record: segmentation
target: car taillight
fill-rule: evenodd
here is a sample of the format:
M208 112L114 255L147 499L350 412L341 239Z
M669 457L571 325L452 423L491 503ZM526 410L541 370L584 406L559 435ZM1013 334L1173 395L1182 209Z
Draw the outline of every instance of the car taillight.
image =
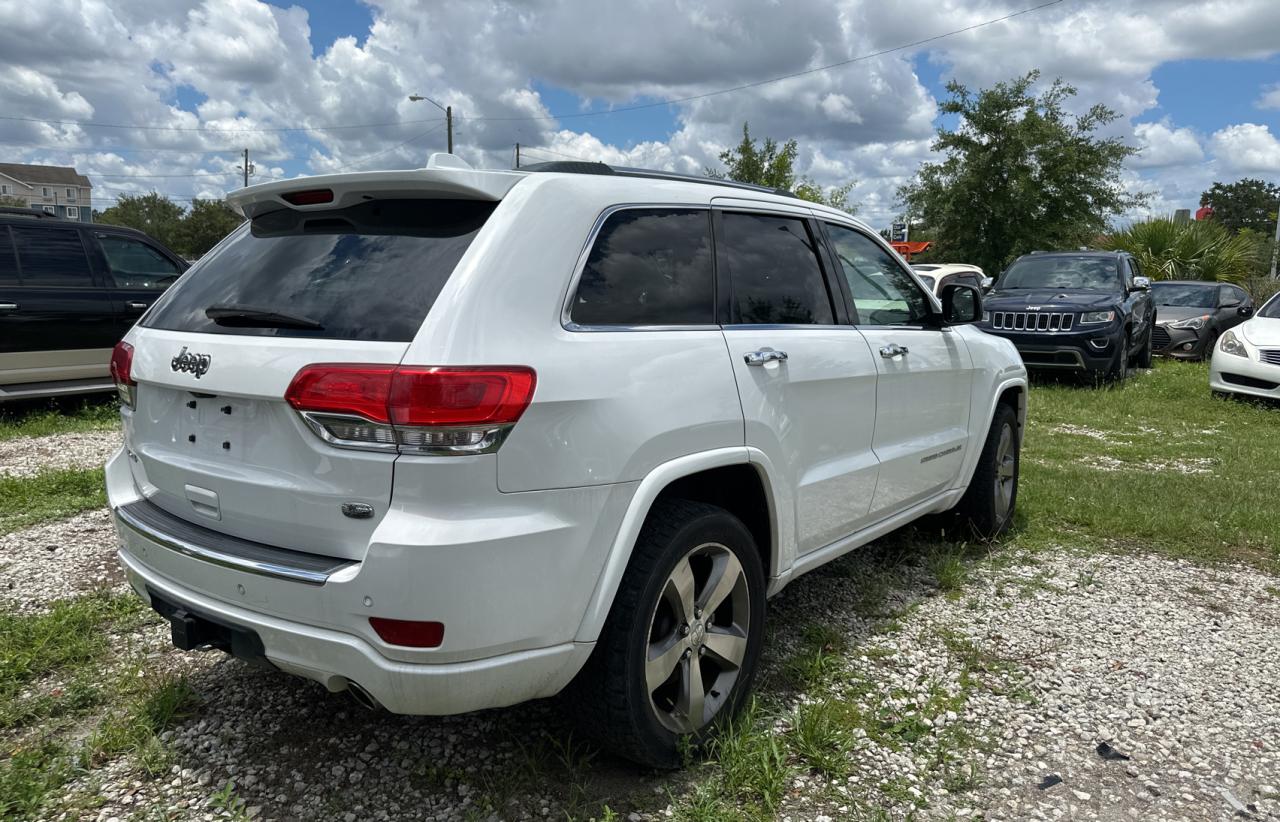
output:
M136 382L131 377L132 358L134 349L130 343L119 341L113 350L110 362L110 372L120 399L123 404L130 408L134 408Z
M316 189L285 193L281 197L293 205L310 205L330 203L334 201L334 192L330 189Z
M430 367L379 365L320 364L303 367L292 381L284 396L318 436L336 446L440 455L462 455L495 452L529 404L536 385L535 371L524 366Z

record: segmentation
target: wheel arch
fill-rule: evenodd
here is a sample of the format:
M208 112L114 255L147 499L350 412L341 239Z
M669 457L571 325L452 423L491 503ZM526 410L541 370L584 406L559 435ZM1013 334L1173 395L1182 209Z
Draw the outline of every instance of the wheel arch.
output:
M1015 411L1017 422L1017 433L1020 443L1024 437L1027 412L1028 382L1026 376L1019 376L1000 381L991 393L991 400L983 417L971 429L971 444L962 475L964 479L963 487L968 487L976 470L984 442L999 405L1007 405Z
M733 447L683 456L659 465L641 480L623 517L575 637L577 642L592 642L597 639L612 606L619 584L630 561L636 541L653 505L663 498L682 498L715 504L738 516L753 535L767 578L777 577L784 553L785 515L779 515L785 509L774 496L776 485L771 479L773 469L753 448Z

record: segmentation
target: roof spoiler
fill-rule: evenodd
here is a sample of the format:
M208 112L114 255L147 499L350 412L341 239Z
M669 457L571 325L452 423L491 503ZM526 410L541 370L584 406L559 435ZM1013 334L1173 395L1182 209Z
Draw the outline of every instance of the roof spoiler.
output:
M426 168L392 171L356 172L303 177L251 186L230 193L226 199L229 206L247 218L286 208L302 211L342 208L372 199L454 199L498 201L526 175L518 172L496 171L477 171L456 155L438 153L430 156Z

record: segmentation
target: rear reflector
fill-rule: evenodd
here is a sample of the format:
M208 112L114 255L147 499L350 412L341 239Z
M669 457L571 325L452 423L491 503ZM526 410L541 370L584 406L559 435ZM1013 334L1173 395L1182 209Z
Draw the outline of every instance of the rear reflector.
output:
M292 204L297 205L310 205L330 203L334 201L334 195L332 189L317 189L285 193L281 195L283 199Z
M389 644L407 647L422 648L438 648L442 643L444 632L444 626L442 622L401 620L376 617L370 617L369 621L374 630L383 641Z
M134 390L136 383L131 376L131 368L134 348L128 342L120 341L114 347L110 361L110 373L116 385L118 394L122 403L132 408L134 404Z
M318 435L336 446L447 455L486 453L496 450L530 403L537 383L534 370L523 366L435 367L380 365L318 364L300 369L284 396Z

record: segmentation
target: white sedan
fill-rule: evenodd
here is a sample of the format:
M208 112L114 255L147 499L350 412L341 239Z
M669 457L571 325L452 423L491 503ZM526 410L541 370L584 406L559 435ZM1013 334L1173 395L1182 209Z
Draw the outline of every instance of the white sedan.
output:
M1251 319L1223 333L1211 356L1210 387L1214 392L1239 394L1267 398L1280 399L1280 292L1271 298Z

